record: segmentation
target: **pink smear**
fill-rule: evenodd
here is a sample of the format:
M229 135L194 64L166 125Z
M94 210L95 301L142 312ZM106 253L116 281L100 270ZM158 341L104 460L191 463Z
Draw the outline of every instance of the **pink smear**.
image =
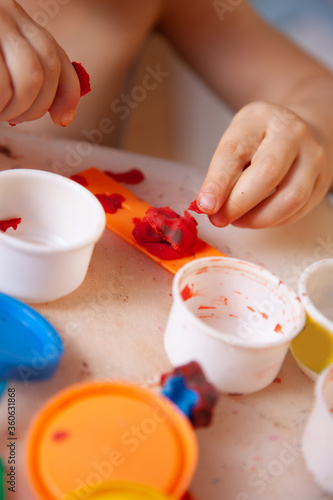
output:
M95 195L102 205L106 213L111 214L112 214L116 213L119 208L122 208L122 202L126 199L120 194L115 193L110 195L101 194L97 194Z
M18 224L22 223L21 222L21 218L11 218L13 219L4 220L0 221L0 230L4 232L6 232L7 229L11 227L15 230L17 229Z
M111 171L104 171L104 173L110 177L118 182L122 182L128 184L133 184L131 185L137 184L141 182L145 179L144 175L140 170L136 169L132 169L130 170L125 172L119 173L115 173Z

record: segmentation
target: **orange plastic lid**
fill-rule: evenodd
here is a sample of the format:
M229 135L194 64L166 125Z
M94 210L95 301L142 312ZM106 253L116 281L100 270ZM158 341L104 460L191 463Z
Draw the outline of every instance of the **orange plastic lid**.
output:
M43 500L58 500L65 494L78 490L85 494L103 482L108 481L120 480L146 484L178 499L185 493L192 479L198 459L198 449L196 436L190 423L175 405L165 398L150 391L134 385L121 382L95 381L73 385L54 396L39 412L32 423L29 435L27 452L30 477L37 494Z
M125 481L112 481L100 484L84 497L84 500L173 500L170 496L166 496L154 488L149 486ZM62 500L82 500L82 492L78 491L67 495L65 495Z

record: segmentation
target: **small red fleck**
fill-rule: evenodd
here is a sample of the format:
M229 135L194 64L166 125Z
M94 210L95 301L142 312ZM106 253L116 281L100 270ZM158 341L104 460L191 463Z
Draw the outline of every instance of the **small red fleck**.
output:
M276 383L281 384L281 378L280 377L276 377L273 382Z
M196 200L195 200L191 202L187 210L193 211L199 214L203 214L205 212L202 212L202 211L199 207Z
M263 318L268 319L268 317L266 313L264 312L260 312L260 314L261 314Z
M252 307L248 306L247 307L250 311L255 312L255 311Z
M13 219L4 220L0 221L0 230L4 232L6 232L7 229L11 227L15 230L17 229L18 224L22 223L21 222L21 218L11 218Z
M280 333L283 334L281 326L279 323L277 323L274 329L274 330L276 333Z
M238 316L233 314L229 314L230 317L239 318Z
M140 170L136 169L132 169L130 170L125 172L119 173L115 173L111 171L104 171L104 173L110 177L118 182L122 182L128 184L133 184L131 185L137 184L141 182L145 179L144 175Z
M88 186L88 182L85 177L81 175L75 174L70 177L70 179L80 184L85 187Z
M193 289L191 289L187 284L180 293L183 300L184 301L185 301L193 297Z
M68 431L62 430L64 431L59 431L55 432L52 436L52 440L55 441L63 441L63 440L68 438L70 434L69 433Z
M200 306L198 307L199 311L201 309L216 309L216 307L214 306Z
M122 202L126 199L120 194L115 193L110 195L102 194L97 194L95 195L102 205L106 213L111 214L112 214L116 213L119 208L122 208Z
M80 84L80 97L81 97L87 94L91 91L90 81L90 77L88 73L82 65L83 64L73 61L72 64L77 74Z

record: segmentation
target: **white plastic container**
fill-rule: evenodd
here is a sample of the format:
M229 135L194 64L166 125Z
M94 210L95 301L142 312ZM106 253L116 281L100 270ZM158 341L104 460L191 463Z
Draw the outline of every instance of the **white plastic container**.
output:
M78 183L54 173L29 169L14 169L0 172L0 221L15 218L22 218L16 230L10 228L5 232L0 231L0 291L25 302L37 303L55 300L75 290L85 278L94 245L101 236L105 227L105 213L102 206L96 197Z
M288 350L291 340L303 329L305 322L305 314L304 309L297 295L276 276L267 270L248 262L226 257L209 257L191 261L178 271L173 282L173 303L167 324L165 335L165 346L170 362L175 366L194 360L199 362L207 377L219 390L229 393L249 393L260 390L270 384L278 373Z
M318 261L312 264L305 269L302 274L299 283L299 295L305 309L307 316L306 327L302 333L291 343L291 350L296 360L300 367L312 380L316 380L321 372L328 366L333 363L333 258Z
M313 477L314 481L324 490L333 496L333 363L323 371L318 377L315 388L315 405L306 426L303 438L303 454L308 468Z

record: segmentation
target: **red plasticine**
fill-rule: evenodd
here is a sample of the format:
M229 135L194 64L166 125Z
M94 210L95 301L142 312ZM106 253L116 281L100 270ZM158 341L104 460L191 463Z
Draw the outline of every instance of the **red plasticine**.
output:
M102 205L106 213L112 214L117 212L116 211L120 208L121 208L122 202L126 199L120 194L115 193L110 195L102 194L97 194L95 195Z
M87 94L91 91L90 81L90 77L88 73L82 65L83 64L73 61L72 64L77 74L80 84L80 97L81 97Z
M4 232L6 232L7 229L11 227L15 230L16 230L18 225L21 221L21 218L13 218L11 219L0 221L0 230Z
M187 210L193 211L199 214L203 214L205 212L202 212L198 205L196 200L195 200L191 202Z
M137 184L143 181L145 178L143 174L140 170L136 169L132 169L130 170L125 172L119 173L115 173L111 171L104 171L104 173L110 177L118 182L122 182L128 184L133 184L131 185Z
M88 186L88 182L83 176L76 174L72 176L71 175L70 179L80 184L85 187Z
M169 207L164 207L158 208L150 207L147 211L145 216L142 220L134 219L134 228L132 233L137 242L145 246L150 253L164 260L176 259L185 256L193 254L197 239L197 231L196 227L197 223L193 217L185 210L183 218L180 216Z

